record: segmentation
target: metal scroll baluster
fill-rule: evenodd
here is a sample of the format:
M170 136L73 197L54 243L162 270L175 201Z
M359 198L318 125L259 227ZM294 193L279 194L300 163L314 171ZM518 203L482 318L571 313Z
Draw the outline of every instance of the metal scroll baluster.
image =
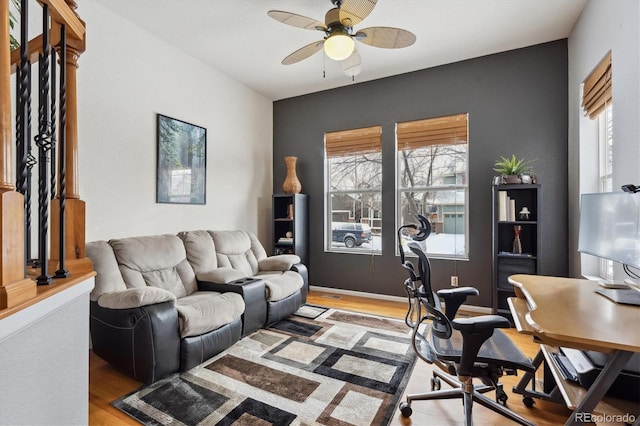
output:
M30 219L28 214L30 201L28 194L29 188L28 169L30 138L30 100L31 94L30 71L30 65L28 53L28 0L21 0L21 6L20 49L20 65L16 74L17 78L16 115L16 128L17 132L16 139L16 190L24 195L25 199L25 258L28 263L31 256L30 249Z
M67 55L66 26L62 25L60 31L61 31L60 52L59 103L60 110L59 143L59 149L58 156L60 160L59 163L59 233L60 237L59 242L59 268L55 273L55 278L62 278L70 276L69 272L65 268L65 262L66 222L65 218L66 198L66 123L67 119L66 114L66 69Z
M52 82L51 87L51 116L50 120L51 154L51 194L50 198L53 200L56 194L56 157L57 132L56 125L56 110L57 106L56 99L57 95L56 90L56 83L57 75L56 71L57 67L56 58L56 50L51 48L51 77L50 81Z
M42 50L39 56L39 88L38 133L35 138L36 144L39 148L38 177L38 221L39 225L38 240L38 255L41 272L37 279L37 285L44 285L53 283L52 276L48 274L48 249L49 195L49 182L48 178L49 152L51 148L51 140L49 116L50 63L49 8L48 4L42 4L43 25L42 30Z
M28 239L25 242L26 258L27 264L37 267L38 263L38 259L32 257L31 242L32 229L31 225L32 213L32 169L38 163L32 152L32 146L31 142L32 136L32 132L31 125L32 121L31 88L28 89L28 98L26 106L25 136L26 152L26 186L24 194L25 202L25 233ZM32 69L30 65L27 71L27 80L31 87L32 75Z

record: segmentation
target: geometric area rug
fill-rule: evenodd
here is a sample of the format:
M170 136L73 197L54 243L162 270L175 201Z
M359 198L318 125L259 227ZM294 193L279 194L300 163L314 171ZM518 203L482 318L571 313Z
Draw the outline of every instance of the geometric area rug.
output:
M411 344L411 329L401 320L333 309L315 307L318 315L307 315L310 308L303 306L301 315L293 315L243 338L231 347L189 371L172 375L113 402L114 406L146 425L300 425L387 425L394 416L398 402L405 389L416 359Z

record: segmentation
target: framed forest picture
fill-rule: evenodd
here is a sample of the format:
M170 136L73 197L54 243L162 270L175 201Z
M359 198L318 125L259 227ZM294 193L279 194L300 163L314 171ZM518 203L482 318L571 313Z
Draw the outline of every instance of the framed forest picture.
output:
M163 115L157 113L157 203L198 204L206 204L206 129L202 127Z

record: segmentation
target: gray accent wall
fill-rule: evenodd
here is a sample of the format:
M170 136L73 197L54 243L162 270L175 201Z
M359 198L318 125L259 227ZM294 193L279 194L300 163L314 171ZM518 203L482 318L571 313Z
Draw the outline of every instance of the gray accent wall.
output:
M281 193L286 172L283 157L298 156L297 171L304 193L309 194L309 272L311 285L387 295L404 296L403 282L406 276L395 253L395 123L404 121L462 113L469 113L469 261L432 259L432 284L435 289L448 287L451 275L458 275L460 286L476 286L481 296L468 300L468 304L490 307L492 290L491 227L493 162L501 156L514 155L536 160L533 164L542 185L543 210L541 220L543 246L540 250L542 275L566 276L568 271L567 236L567 174L568 70L567 39L556 41L382 79L274 102L273 109L273 183L274 193ZM383 165L383 239L381 255L350 254L325 252L324 132L382 125ZM362 65L367 66L365 54Z

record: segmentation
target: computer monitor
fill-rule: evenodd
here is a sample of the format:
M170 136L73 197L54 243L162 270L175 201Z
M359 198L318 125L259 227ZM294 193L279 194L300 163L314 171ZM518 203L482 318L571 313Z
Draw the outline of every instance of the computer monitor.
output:
M623 264L631 267L640 269L640 193L613 192L609 193L593 193L581 195L578 251Z

